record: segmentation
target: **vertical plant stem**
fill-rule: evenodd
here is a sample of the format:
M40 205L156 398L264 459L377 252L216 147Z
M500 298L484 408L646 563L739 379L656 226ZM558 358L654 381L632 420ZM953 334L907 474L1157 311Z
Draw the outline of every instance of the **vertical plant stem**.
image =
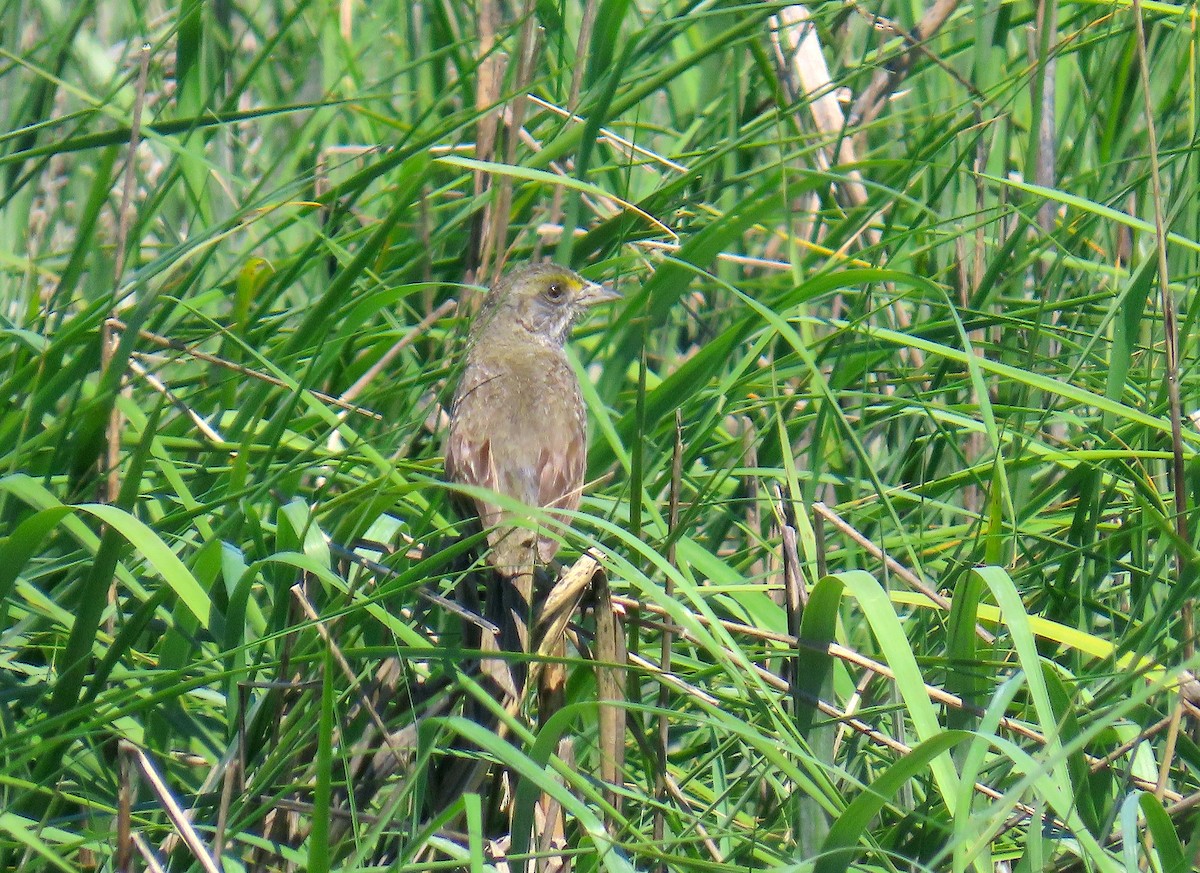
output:
M578 107L579 95L587 63L587 49L590 44L595 24L598 0L585 0L577 42L567 107L572 119ZM562 216L562 204L564 188L556 185L548 215L548 224L558 224ZM539 260L541 252L543 239L540 235L534 249L534 260ZM573 228L564 230L565 233L573 232Z
M1036 90L1032 97L1039 106L1037 139L1036 143L1035 182L1044 187L1053 187L1055 183L1056 129L1056 108L1055 104L1057 59L1052 49L1056 42L1057 28L1057 3L1053 0L1039 0L1037 8L1037 44L1036 49L1039 74L1034 77L1033 84ZM1038 210L1038 225L1044 234L1050 235L1054 227L1055 203L1047 199Z
M671 484L669 508L669 542L667 557L672 567L676 567L676 534L679 522L682 460L682 415L680 409L675 410L675 437L671 473ZM661 804L666 802L667 790L666 778L669 735L669 722L665 711L669 703L668 686L664 683L659 686L657 705L659 710L657 730L658 771L656 775L656 794ZM664 625L662 633L660 662L663 673L669 673L671 669L673 635ZM658 843L664 838L665 824L662 808L656 810L653 827L654 839ZM665 585L667 597L673 597L673 580L668 576Z
M505 160L510 166L516 163L516 147L524 121L527 103L526 92L533 75L537 53L536 49L538 32L536 25L535 2L527 0L522 11L522 24L519 43L519 53L514 90L515 94L505 116L507 130ZM497 253L491 272L493 279L499 279L507 257L506 243L508 231L514 181L512 176L506 175L501 179L492 219L492 229L489 237Z
M1181 421L1182 417L1179 384L1179 342L1176 305L1169 281L1162 188L1158 158L1158 147L1147 59L1145 33L1140 0L1134 0L1133 7L1139 72L1145 114L1154 212L1156 250L1158 262L1158 279L1163 320L1167 394L1172 443L1171 485L1174 497L1175 529L1179 542L1175 552L1176 584L1185 584L1186 559L1183 550L1189 541L1187 526L1185 481ZM1181 636L1183 660L1189 664L1194 654L1194 620L1192 600L1190 594L1184 600L1181 616L1182 624Z

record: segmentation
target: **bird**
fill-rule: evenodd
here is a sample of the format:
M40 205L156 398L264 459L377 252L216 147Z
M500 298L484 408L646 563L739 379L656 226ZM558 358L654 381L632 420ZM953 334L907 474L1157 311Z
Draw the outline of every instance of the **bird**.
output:
M578 507L584 482L587 447L587 417L580 386L564 349L574 324L591 307L619 299L621 295L609 287L586 280L572 270L551 262L525 264L508 272L490 290L469 328L465 364L451 404L444 462L448 482L481 488L528 506L549 511L560 520ZM486 585L486 614L499 629L499 634L480 633L480 650L528 653L535 571L553 560L560 542L543 530L514 522L513 512L487 498L460 494L455 498L460 514L477 522L486 533L490 578ZM521 701L527 669L522 662L482 658L480 672L498 688L508 706Z

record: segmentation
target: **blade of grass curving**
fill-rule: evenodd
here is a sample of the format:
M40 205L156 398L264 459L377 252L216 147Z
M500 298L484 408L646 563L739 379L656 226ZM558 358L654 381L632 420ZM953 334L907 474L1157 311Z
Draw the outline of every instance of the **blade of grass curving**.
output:
M834 662L826 648L836 638L842 589L842 580L832 576L819 580L812 588L802 616L799 637L805 644L796 647L791 678L798 733L806 739L818 760L831 763L835 760L836 724L827 722L813 702L833 700L833 682ZM794 822L801 851L807 856L815 856L828 842L830 821L812 797L798 795Z
M1134 271L1127 285L1121 292L1118 316L1114 320L1112 326L1112 342L1108 357L1108 372L1105 385L1105 397L1112 401L1120 401L1125 393L1127 378L1139 347L1144 312L1156 268L1155 257L1146 257ZM1106 429L1111 426L1114 414L1106 411L1104 418Z
M984 811L978 809L975 787L983 769L990 764L989 753L994 745L992 738L997 737L1000 723L1016 695L1024 688L1023 678L1019 675L998 683L969 743L955 749L955 758L961 765L960 797L954 821L954 837L951 848L956 868L965 870L968 865L979 867L991 848L991 842L978 839L978 832L982 829L974 819ZM973 843L977 853L974 857L969 853ZM994 816L988 816L987 821L994 821Z
M938 760L944 760L948 751L957 744L969 740L971 735L961 731L945 731L922 742L908 754L889 766L883 774L866 787L834 822L813 867L814 873L843 873L855 862L855 847L866 831L869 824L886 804L912 779L935 766Z
M777 182L767 181L743 201L734 213L721 216L688 239L678 252L664 261L638 293L628 300L613 329L619 333L616 345L608 349L609 364L598 383L601 396L612 397L627 367L635 360L642 331L625 328L635 316L647 319L647 330L661 325L695 277L705 275L703 268L753 224L764 219L769 212L780 208ZM648 418L648 425L658 424L655 418Z
M920 744L926 743L942 731L934 709L924 689L924 682L912 648L885 589L869 574L862 570L830 575L829 579L837 579L855 599L868 621L887 663L895 675L895 683ZM940 756L931 762L930 767L942 800L952 816L957 802L959 781L953 762L948 756Z
M955 587L947 629L946 656L947 661L945 687L948 692L956 695L972 707L982 706L989 684L979 660L978 641L975 630L978 618L978 609L985 587L981 579L971 573L964 573ZM979 719L970 709L963 707L946 709L946 725L951 730L971 730Z
M1131 796L1127 802L1136 802L1146 820L1146 825L1152 835L1154 847L1162 873L1185 873L1190 867L1185 849L1180 842L1172 820L1160 803L1153 795L1143 792ZM1134 841L1127 839L1127 844Z
M1109 793L1107 774L1093 774L1082 747L1076 742L1082 733L1075 700L1056 669L1046 662L1042 670L1042 676L1057 717L1060 742L1072 748L1067 752L1066 765L1073 789L1076 808L1083 823L1097 839L1103 839L1105 835L1103 827L1102 810Z
M1027 370L973 355L980 369L1026 385L1071 402L1116 415L1120 420L1138 424L1155 431L1169 433L1170 425L1164 420L1147 414L1126 405L1112 401L1089 390ZM841 320L831 320L829 324L854 331L864 330L872 337L904 346L911 346L932 355L938 355L959 363L966 363L967 354L944 345L928 342L912 334L906 334L875 326L866 327ZM1200 444L1200 435L1187 435L1190 451L1195 452Z
M0 816L0 831L6 833L9 837L53 867L68 873L77 869L73 866L39 836L46 832L42 823L23 817L12 811L1 811ZM63 834L64 842L73 841L73 835Z
M472 721L457 717L436 720L460 734L468 741L489 753L504 765L517 773L522 780L527 780L538 792L548 795L561 804L564 810L573 816L587 838L596 848L599 862L604 869L620 873L632 873L632 867L613 843L600 819L586 803L553 778L534 760L489 730ZM557 716L576 717L565 708ZM518 837L514 832L514 844Z
M1039 616L1026 614L1028 626L1036 637L1067 647L1099 661L1112 661L1118 670L1135 672L1143 676L1148 683L1162 684L1166 677L1166 668L1149 658L1132 653L1121 654L1121 646L1095 633L1089 633ZM924 596L909 592L894 591L889 594L894 602L910 607L933 608ZM1001 608L980 602L976 608L977 616L980 621L998 624L1003 623Z
M63 665L47 705L49 712L58 715L75 704L89 668L89 659L120 553L127 542L158 569L180 597L206 621L208 617L208 600L184 566L149 527L129 514L139 490L151 440L162 409L161 405L149 416L147 429L127 464L116 505L83 505L76 508L92 515L104 523L94 562L77 593L76 617L63 654Z

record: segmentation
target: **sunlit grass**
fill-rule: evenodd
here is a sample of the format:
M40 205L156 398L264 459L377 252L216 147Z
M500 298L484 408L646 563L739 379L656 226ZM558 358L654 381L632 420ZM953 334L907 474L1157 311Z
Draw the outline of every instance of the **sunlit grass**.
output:
M1180 6L1146 12L1152 120L1145 115L1131 9L1059 5L1055 30L1040 32L1033 5L961 7L909 55L913 7L814 7L815 37L847 114L883 71L904 69L860 128L824 130L775 54L767 5L604 3L584 43L585 3L534 4L536 47L523 82L518 8L498 9L495 50L480 58L483 4L446 3L273 6L9 5L0 35L0 377L8 402L0 411L0 862L19 869L117 869L122 784L138 785L130 830L175 870L199 865L122 739L139 746L226 869L476 866L503 815L475 796L433 820L424 795L452 735L481 731L446 701L482 694L462 672L459 621L445 606L469 560L440 482L441 412L462 346L462 323L501 262L551 256L621 288L625 302L581 326L573 345L592 419L588 492L560 555L566 564L590 547L604 565L630 646L621 808L600 783L594 603L578 615L563 711L472 740L520 776L513 815L528 823L542 791L564 796L567 848L579 869L996 869L1188 869L1195 864L1193 712L1170 688L1190 662L1185 618L1197 576L1195 488L1177 525L1176 448L1189 486L1197 477L1195 276L1200 273L1194 39ZM378 791L347 791L364 751L401 744L409 759ZM476 147L493 107L512 117L525 93L522 135ZM1165 349L1170 325L1179 344L1180 437L1174 437ZM1040 164L1041 82L1054 59L1052 150ZM1167 279L1178 319L1163 318L1155 213L1165 220ZM789 616L784 578L802 583L808 606ZM666 785L657 788L659 717L667 726ZM1154 122L1162 197L1153 188L1148 122ZM361 701L377 693L386 741ZM558 737L573 739L575 765L558 758ZM668 676L660 672L663 633L672 634ZM355 565L345 549L391 570Z

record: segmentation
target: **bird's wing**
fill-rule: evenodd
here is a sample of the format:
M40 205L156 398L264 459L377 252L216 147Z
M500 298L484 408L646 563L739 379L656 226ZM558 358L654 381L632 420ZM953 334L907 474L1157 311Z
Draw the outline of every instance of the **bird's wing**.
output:
M556 440L554 444L542 446L538 459L538 505L551 509L575 510L579 505L586 468L586 418L581 399L574 406L573 420L565 424L571 438ZM543 536L539 541L539 556L543 562L549 562L560 547L557 541ZM570 523L563 515L557 516L565 525ZM572 373L572 386L575 379Z
M475 366L465 374L453 401L452 421L445 452L445 476L452 482L467 484L503 493L493 455L490 435L481 432L477 422L473 428L469 422L476 417L468 414L470 407L486 409L495 388L496 373L482 366ZM479 501L472 501L484 528L492 527L500 520L499 507Z

